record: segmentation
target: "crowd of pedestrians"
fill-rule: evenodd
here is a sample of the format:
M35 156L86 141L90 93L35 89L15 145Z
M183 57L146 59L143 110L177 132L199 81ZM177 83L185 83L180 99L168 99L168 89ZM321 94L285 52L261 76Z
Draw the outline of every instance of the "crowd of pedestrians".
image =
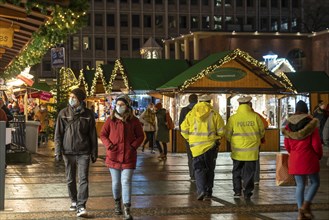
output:
M226 125L220 114L212 105L212 97L208 95L203 95L199 97L192 93L189 97L189 104L181 110L179 118L179 126L181 134L184 138L188 160L190 180L196 184L196 199L200 201L210 199L213 193L214 180L217 156L223 136L228 141L233 167L232 171L233 191L234 198L239 199L243 197L247 200L251 199L255 185L259 182L259 155L261 144L265 142L265 130L268 126L268 121L252 109L252 98L248 96L242 96L237 99L239 106L236 112L228 118ZM172 129L168 111L160 103L154 104L150 103L145 111L137 118L132 107L132 102L127 95L120 95L115 100L115 108L101 129L100 138L106 149L106 156L105 163L109 170L111 176L113 197L115 205L114 212L127 220L132 220L131 207L132 180L137 160L137 148L141 147L143 153L148 143L149 150L154 153L154 141L159 151L159 160L166 160L167 156L170 129ZM57 161L64 159L67 184L71 203L70 210L77 210L77 216L83 217L87 216L86 204L88 197L88 184L89 160L94 163L98 158L97 145L97 137L95 125L95 115L84 105L85 93L80 88L71 91L68 107L61 110L57 119L55 134L56 156ZM299 210L299 219L312 219L311 204L319 186L319 161L322 156L322 143L329 144L328 123L327 117L322 126L316 115L311 115L305 102L299 101L296 106L296 113L287 119L288 123L282 131L285 137L284 144L290 155L289 168L289 173L294 175L297 184L296 189L296 199ZM305 198L304 195L306 178L310 178L310 186ZM320 104L316 112L320 112L322 108ZM76 179L76 173L78 173L78 185Z

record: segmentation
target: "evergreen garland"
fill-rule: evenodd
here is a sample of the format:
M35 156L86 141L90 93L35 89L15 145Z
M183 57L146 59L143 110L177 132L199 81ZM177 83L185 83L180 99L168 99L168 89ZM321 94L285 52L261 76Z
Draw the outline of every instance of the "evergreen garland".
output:
M40 26L39 30L32 35L30 43L25 48L12 63L8 66L4 72L4 77L9 78L14 77L28 66L32 66L41 62L43 56L47 53L49 49L64 42L69 34L73 34L86 24L86 13L89 7L88 0L70 0L67 7L52 3L47 3L51 1L48 1L29 0L24 4L17 0L0 0L0 4L9 3L20 7L24 6L28 14L33 10L49 16L50 12L51 19L47 21L44 25Z

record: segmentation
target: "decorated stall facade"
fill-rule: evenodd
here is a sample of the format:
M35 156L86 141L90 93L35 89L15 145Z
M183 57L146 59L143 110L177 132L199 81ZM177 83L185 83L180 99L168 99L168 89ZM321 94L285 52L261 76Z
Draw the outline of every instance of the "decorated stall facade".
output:
M134 108L141 110L145 109L149 103L165 102L164 95L155 89L157 88L187 69L192 65L184 60L155 59L122 58L116 61L110 79L108 86L109 93L114 97L118 94L124 93L128 94L135 102ZM172 109L169 105L165 105L168 111ZM172 117L174 117L173 111L170 111ZM171 139L169 146L172 145L172 134ZM171 151L170 147L169 151Z
M107 64L109 65L100 65L95 69L80 70L78 81L78 86L83 89L86 93L87 97L86 101L87 107L93 110L95 115L97 132L99 133L102 127L108 116L107 112L109 111L110 105L109 94L108 87L108 83L110 75L113 70L113 65Z
M272 125L266 131L266 143L262 148L263 151L278 151L279 147L279 133L278 99L287 94L294 94L295 90L288 82L269 71L266 66L250 56L249 54L238 49L231 51L227 51L213 54L202 60L158 88L158 90L164 94L171 94L172 98L169 96L166 97L168 103L175 107L174 114L179 115L181 109L186 103L187 96L192 93L201 94L208 93L213 97L213 106L218 110L225 121L227 121L228 117L235 112L238 106L237 98L241 95L247 94L252 96L253 107L255 111L267 115L271 112ZM174 136L176 140L173 147L178 152L184 152L185 148L183 140L177 128ZM228 151L230 150L224 139L221 143L220 151ZM176 127L178 127L177 120L176 121Z

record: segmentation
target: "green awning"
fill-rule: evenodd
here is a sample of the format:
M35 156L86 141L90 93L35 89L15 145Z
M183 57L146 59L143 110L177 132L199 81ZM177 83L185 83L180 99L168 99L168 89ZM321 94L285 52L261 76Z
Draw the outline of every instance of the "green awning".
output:
M103 75L105 79L106 83L108 83L110 79L110 77L112 73L114 66L114 64L105 64L101 66L101 67L103 71Z
M93 80L95 76L95 70L83 70L83 73L84 79L88 86L88 89L90 89L92 85Z
M164 89L177 88L182 85L186 80L190 79L208 67L214 64L223 58L233 52L231 51L223 51L225 52L221 52L210 55L204 59L198 62L194 65L182 72L178 75L161 85L158 89Z
M39 82L40 83L35 82L35 84L34 82L31 88L42 91L46 91L48 92L52 89L47 83Z
M185 60L161 59L152 59L130 58L122 58L121 61L122 64L128 79L129 85L133 90L154 90L165 83L169 80L176 76L190 67L189 63Z
M291 82L292 84L296 89L298 93L307 92L329 92L329 76L323 71L302 71L298 72L289 72L285 73L285 74Z

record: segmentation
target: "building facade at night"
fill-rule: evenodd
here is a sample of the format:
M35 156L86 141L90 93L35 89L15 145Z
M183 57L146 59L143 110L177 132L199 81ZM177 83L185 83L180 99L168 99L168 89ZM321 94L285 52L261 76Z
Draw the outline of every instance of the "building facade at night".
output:
M303 57L303 66L297 62L297 69L309 68L313 66L312 62L313 38L309 38L309 34L303 34L310 31L305 21L309 18L306 9L312 0L196 0L92 0L90 4L87 25L78 33L69 37L64 45L66 54L65 66L70 68L76 73L81 69L94 68L100 64L111 63L121 57L141 57L140 49L151 36L164 48L162 57L181 59L200 59L209 54L218 51L239 48L262 60L262 56L269 51L273 51L281 57L294 56L294 52ZM184 55L184 38L196 32L200 34L200 54L191 56ZM54 74L51 67L50 52L44 58L42 63L33 67L32 71L37 72L38 78L53 78ZM163 42L167 42L169 46L165 49ZM170 44L180 38L179 43ZM287 44L293 44L288 51ZM190 51L194 46L187 46ZM202 40L205 35L208 41ZM188 42L193 45L193 40ZM203 32L211 34L201 34Z

